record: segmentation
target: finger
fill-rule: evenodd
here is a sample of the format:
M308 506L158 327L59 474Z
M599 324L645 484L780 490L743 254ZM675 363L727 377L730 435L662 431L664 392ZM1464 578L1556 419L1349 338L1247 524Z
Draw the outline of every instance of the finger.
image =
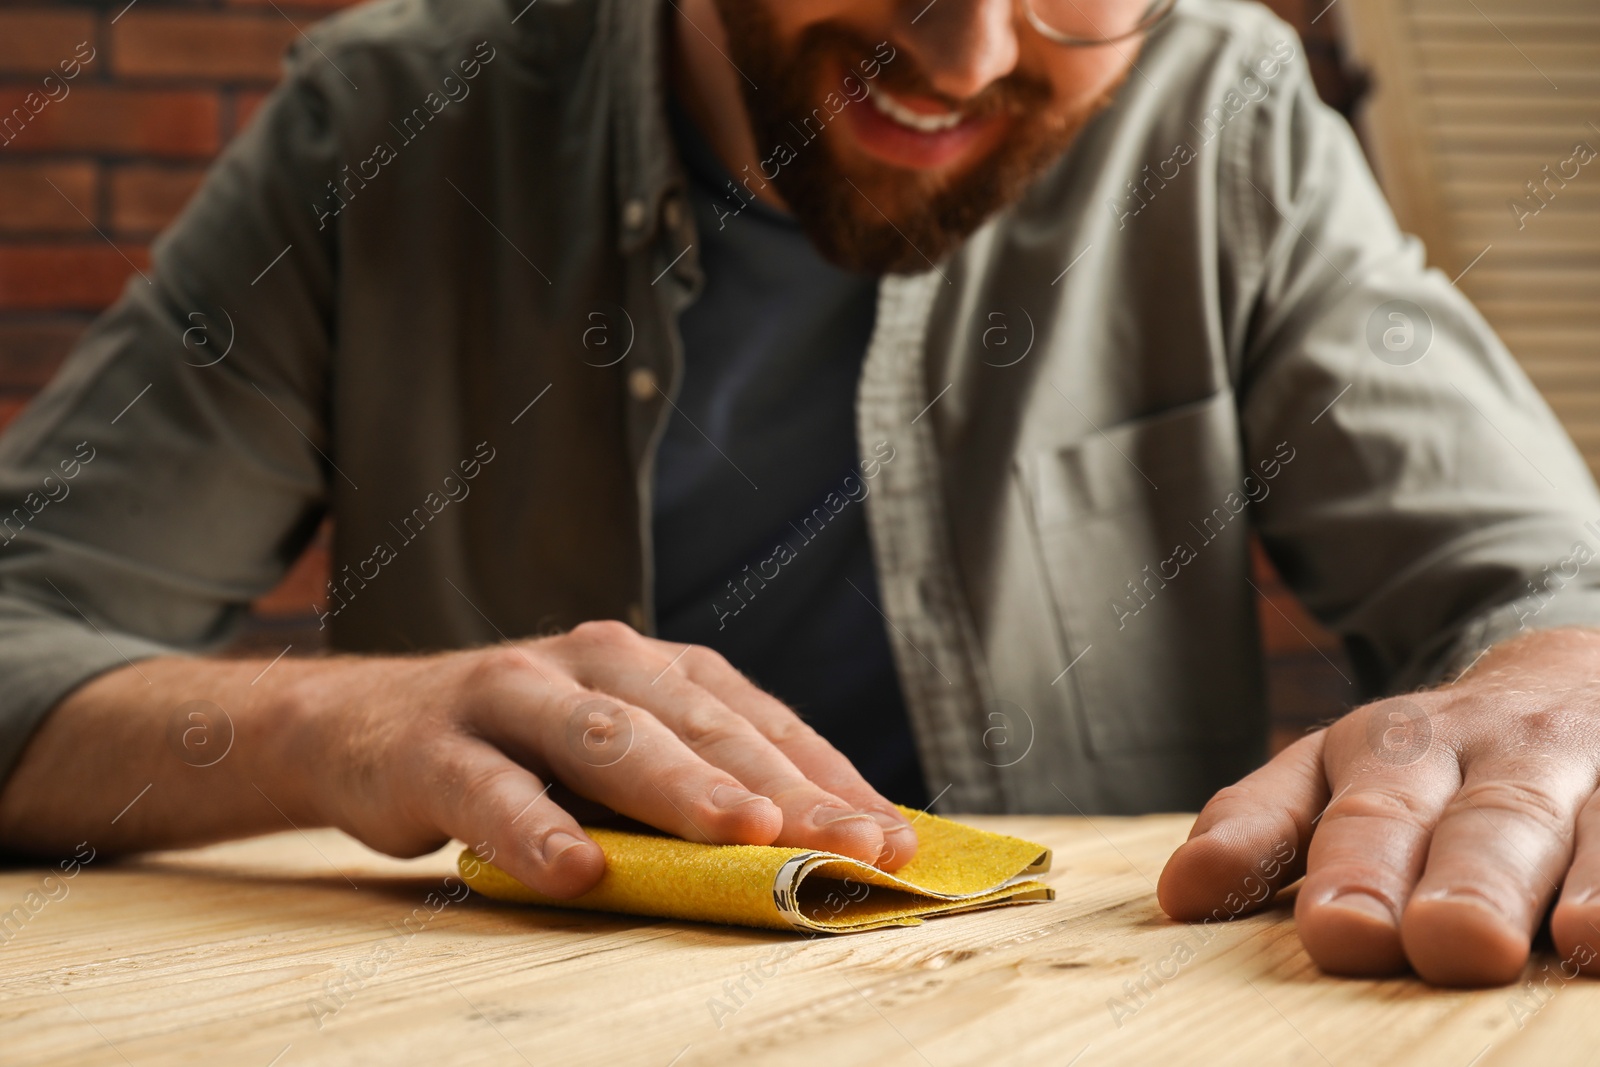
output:
M855 810L868 814L882 836L882 852L871 860L884 870L898 870L914 857L918 844L916 832L894 804L874 789L844 755L783 703L749 681L723 657L708 649L694 648L683 654L679 645L671 653L678 658L674 667L752 724L804 776Z
M545 785L536 776L487 744L466 742L444 759L442 781L431 782L426 794L434 808L434 817L441 829L468 844L480 860L494 863L515 878L539 892L564 900L591 889L604 872L605 860L599 848L570 815L549 799Z
M1563 974L1570 978L1579 971L1590 974L1600 974L1600 792L1592 792L1577 816L1574 853L1557 903L1550 920L1552 938L1561 956Z
M1384 747L1370 740L1402 728L1384 726L1392 720L1403 721L1409 708L1396 712L1394 702L1383 702L1355 712L1330 729L1324 756L1325 774L1336 792L1321 818L1307 853L1307 874L1296 901L1297 930L1308 955L1328 974L1383 976L1404 971L1407 961L1401 941L1399 918L1424 868L1431 832L1460 785L1460 767L1454 751L1430 741L1419 747Z
M774 843L790 847L816 848L872 862L885 852L884 834L873 817L812 781L749 721L691 679L670 660L657 665L653 651L649 663L612 664L598 677L586 677L580 668L579 680L646 709L677 734L692 751L708 763L732 774L747 788L771 799L783 812L782 832ZM694 646L679 646L675 663L713 653Z
M1325 731L1318 731L1295 742L1271 761L1236 784L1219 792L1202 810L1187 841L1176 850L1163 869L1157 888L1158 900L1168 915L1178 920L1226 919L1258 909L1280 888L1293 882L1303 869L1306 846L1319 813L1329 798L1322 765Z
M1593 790L1592 772L1585 762L1496 755L1468 762L1464 782L1435 827L1424 870L1401 917L1401 935L1407 958L1421 977L1434 984L1457 986L1497 985L1514 981L1526 965L1533 936L1572 858L1574 830L1578 812Z
M554 697L522 676L478 714L476 725L490 741L541 764L568 788L617 812L687 840L721 844L772 844L783 828L782 812L771 800L747 790L735 776L702 760L668 727L646 710L598 692L576 689Z

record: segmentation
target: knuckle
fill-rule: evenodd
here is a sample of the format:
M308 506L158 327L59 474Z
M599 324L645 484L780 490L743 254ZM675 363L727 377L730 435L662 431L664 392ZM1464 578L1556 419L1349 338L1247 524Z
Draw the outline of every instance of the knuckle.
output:
M555 715L563 719L569 719L584 711L600 709L602 704L620 705L618 701L599 691L582 686L577 686L552 696L550 705L554 710Z
M1220 788L1207 802L1203 811L1211 818L1244 817L1255 823L1271 824L1274 840L1296 841L1302 837L1303 830L1295 815L1285 809L1275 796L1260 783L1246 780Z
M715 771L703 763L675 760L651 771L652 784L665 797L676 798L677 812L694 809L689 807L708 795L716 785L732 779L725 772Z
M676 732L690 747L698 750L748 739L755 732L742 717L712 703L697 701L676 721Z
M470 758L459 752L454 752L426 761L418 775L418 795L436 798L446 810L479 807L505 782L512 769L499 763Z
M815 729L796 714L786 709L784 713L773 717L772 721L766 725L763 732L772 743L780 747L799 745L826 744L831 750L834 746L824 740Z
M513 644L499 644L474 652L468 678L469 684L478 687L496 687L515 683L533 673L529 650Z
M590 690L579 689L563 695L558 701L555 712L560 719L567 754L588 767L598 769L611 767L622 760L633 749L636 728L632 712L625 704L603 694Z
M639 634L625 623L614 619L598 619L583 622L570 631L569 637L582 643L606 646L614 646L639 640Z
M683 654L681 664L691 677L697 674L714 675L733 669L729 661L720 653L706 646L690 645Z
M1431 830L1433 822L1429 812L1424 810L1421 798L1394 788L1370 786L1362 789L1353 789L1330 804L1322 820L1326 824L1352 818L1385 820L1399 823L1422 832Z
M1207 802L1202 815L1214 823L1220 820L1235 816L1247 818L1253 824L1259 821L1272 825L1272 842L1284 842L1291 846L1308 836L1309 827L1303 826L1296 816L1285 810L1269 795L1264 795L1259 785L1247 780L1231 784L1218 790ZM1279 865L1291 862L1275 852L1266 862L1277 861Z
M1347 717L1341 724L1345 736L1360 734L1369 754L1378 764L1398 768L1408 767L1428 758L1435 750L1435 710L1428 702L1406 697L1395 697L1370 704Z
M470 805L482 804L491 801L495 794L517 774L512 768L501 766L492 767L469 770L460 777L458 789L461 800Z
M1458 793L1452 806L1466 812L1476 810L1510 815L1527 821L1554 836L1561 837L1568 834L1574 816L1551 791L1532 781L1512 779L1491 779L1465 785Z
M1249 786L1242 783L1234 783L1222 788L1215 793L1206 804L1206 808L1213 808L1223 811L1254 806L1258 799L1254 792Z
M454 789L456 784L462 779L453 761L434 759L424 761L416 773L417 791L421 796L442 797Z

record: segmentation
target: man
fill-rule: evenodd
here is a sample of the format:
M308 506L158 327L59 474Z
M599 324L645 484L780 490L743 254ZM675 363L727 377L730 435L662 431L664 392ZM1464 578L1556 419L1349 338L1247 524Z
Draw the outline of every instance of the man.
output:
M695 840L822 847L898 868L916 845L892 798L959 811L1127 812L1196 806L1222 787L1162 876L1161 904L1177 918L1238 914L1309 870L1295 906L1307 950L1326 970L1468 984L1511 980L1564 877L1552 930L1564 956L1591 939L1600 866L1594 578L1585 571L1600 501L1569 441L1483 321L1394 227L1347 127L1315 101L1293 34L1261 9L1222 0L1030 0L679 0L375 4L323 23L291 57L287 78L52 385L0 442L4 767L0 839L14 849L137 849L324 824L403 857L461 838L540 891L576 895L600 876L604 858L578 825L604 808ZM1344 636L1365 689L1390 694L1261 764L1264 718L1247 544L1252 527L1304 603ZM204 658L295 557L325 512L336 519L325 625L341 656L255 662Z

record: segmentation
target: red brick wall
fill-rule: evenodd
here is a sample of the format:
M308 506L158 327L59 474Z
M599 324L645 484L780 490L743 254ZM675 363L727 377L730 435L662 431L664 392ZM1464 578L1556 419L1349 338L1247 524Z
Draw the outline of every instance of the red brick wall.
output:
M177 213L217 151L240 129L280 73L280 54L301 28L346 4L346 0L111 0L100 2L0 5L0 425L4 425L51 375L88 320L115 298L133 269L146 267L149 242ZM1344 698L1336 643L1304 615L1263 563L1257 581L1267 595L1260 613L1272 662L1272 701L1288 737L1304 722L1337 713ZM326 530L281 588L257 605L257 623L242 646L274 653L291 640L299 653L317 645L315 626L304 625L326 573ZM1312 28L1302 0L1273 0L1272 7L1309 30L1323 94L1338 103L1345 87L1328 55L1330 19Z
M180 210L220 148L239 130L280 75L280 56L299 31L349 0L224 0L193 2L109 0L103 3L0 6L0 425L7 423L52 373L89 320L118 296L129 274L148 265L148 243ZM327 563L324 537L280 590L258 606L264 624L307 617Z

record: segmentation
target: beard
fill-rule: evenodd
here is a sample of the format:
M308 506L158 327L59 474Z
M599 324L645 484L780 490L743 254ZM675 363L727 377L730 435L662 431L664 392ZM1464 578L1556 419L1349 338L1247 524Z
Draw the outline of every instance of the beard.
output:
M996 213L1019 199L1036 178L1065 152L1082 128L1110 102L1121 80L1093 98L1070 109L1061 109L1049 82L1020 73L1007 75L968 100L955 100L934 88L903 54L881 63L876 79L868 81L858 64L872 57L878 45L828 22L809 27L790 50L782 49L763 4L746 0L715 0L737 67L757 73L762 88L743 83L744 101L762 160L782 160L771 180L820 254L844 269L866 274L911 273L932 268ZM838 157L832 121L808 142L796 132L831 114L822 101L831 93L848 107L874 107L860 92L860 86L938 101L975 121L1002 115L1009 120L1002 142L986 155L951 174L932 174L872 161L862 167L846 168ZM857 85L818 86L818 72L831 69Z

